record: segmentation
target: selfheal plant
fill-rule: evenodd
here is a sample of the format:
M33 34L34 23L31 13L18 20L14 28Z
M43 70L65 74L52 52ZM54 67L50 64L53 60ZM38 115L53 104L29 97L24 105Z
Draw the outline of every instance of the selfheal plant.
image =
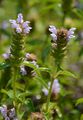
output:
M56 29L56 27L51 25L49 28L49 31L52 33L50 34L52 38L51 44L52 42L52 49L51 50L53 58L54 57L56 68L56 77L54 78L57 78L57 75L60 74L61 70L63 70L61 67L61 65L62 61L66 54L66 50L68 42L70 39L75 37L74 34L74 30L77 28L72 28L68 30L63 28L61 29ZM50 91L48 91L45 89L43 89L43 91L47 96L48 94L47 98L46 111L48 112L49 105L51 96L51 92L53 92L53 95L59 92L60 91L60 87L58 83L58 81L56 81L51 78L51 82L48 90Z
M20 13L19 12L17 19L15 20L9 20L10 24L11 22L11 26L14 30L13 32L13 36L12 40L11 49L10 48L12 56L12 57L14 61L13 60L13 64L14 62L20 64L21 63L23 59L23 56L24 52L23 54L24 50L24 37L29 33L32 28L33 27L29 27L29 23L31 22L27 21L24 22L23 17L24 16Z
M52 33L50 34L52 38L52 54L55 59L55 63L58 68L58 69L62 69L60 67L63 59L66 54L66 48L68 43L70 39L75 37L74 34L74 30L75 32L76 28L72 28L68 30L63 28L61 29L56 29L56 27L54 26L50 26L49 29L49 31Z
M25 39L24 41L25 36L29 33L32 28L30 26L29 28L29 23L31 22L27 21L24 22L23 17L24 16L20 13L19 12L17 19L15 20L9 20L9 21L11 24L12 29L13 27L12 38L10 52L11 56L10 60L12 68L13 73L12 77L13 75L13 82L12 82L14 97L13 96L14 100L13 102L15 107L17 107L16 105L17 101L16 96L16 89L15 85L16 86L15 84L18 77L18 75L20 71L20 67L22 63L24 60L24 51L25 45L24 47ZM21 68L22 72L24 70L22 66Z

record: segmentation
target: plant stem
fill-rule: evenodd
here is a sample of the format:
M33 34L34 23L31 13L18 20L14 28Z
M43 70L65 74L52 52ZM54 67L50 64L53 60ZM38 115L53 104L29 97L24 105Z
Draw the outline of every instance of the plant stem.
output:
M54 80L52 78L51 83L48 95L47 99L46 110L48 113L48 109L50 100L52 88L53 82Z
M15 108L17 103L16 92L16 82L18 73L18 69L19 68L15 67L13 69L14 74L13 75L13 86L12 84L13 88L13 91L14 103Z

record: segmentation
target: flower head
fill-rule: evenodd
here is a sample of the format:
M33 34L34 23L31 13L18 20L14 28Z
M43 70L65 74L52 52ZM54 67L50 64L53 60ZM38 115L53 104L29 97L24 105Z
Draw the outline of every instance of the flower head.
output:
M52 33L50 34L52 38L51 44L52 42L52 51L51 49L53 57L55 58L55 62L58 69L61 69L61 64L63 60L63 59L66 55L67 51L67 48L66 50L68 42L70 39L75 37L74 34L74 30L77 28L72 28L68 30L63 28L59 29L56 29L56 27L51 25L49 28L49 31Z
M3 117L6 118L7 116L7 106L6 105L2 105L4 106L0 107L0 111Z
M4 106L0 107L0 111L5 120L12 120L10 119L14 120L18 120L16 117L15 112L15 108L8 109L6 105L2 105Z
M68 40L75 37L74 34L74 30L75 32L76 28L72 28L68 30L65 29L61 29L57 30L55 26L50 25L49 28L50 33L51 32L50 36L51 35L54 42L58 39L61 37L59 36L66 38Z
M57 79L55 79L52 86L52 94L58 94L60 91L60 85ZM48 89L44 88L42 90L46 97L48 94L48 90L50 87L50 81L48 84Z
M57 94L60 92L60 85L57 79L55 79L52 86L52 93Z
M29 27L29 23L31 22L27 21L24 22L23 17L24 16L20 13L19 12L18 17L16 20L9 20L9 21L11 24L12 28L14 28L17 33L28 34L32 28L33 27Z

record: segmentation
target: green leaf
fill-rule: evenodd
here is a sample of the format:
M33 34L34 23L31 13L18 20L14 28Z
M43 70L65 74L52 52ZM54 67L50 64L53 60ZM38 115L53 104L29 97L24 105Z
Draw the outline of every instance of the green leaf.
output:
M24 60L23 65L28 66L32 68L33 68L36 73L38 77L38 79L41 83L41 85L42 83L44 87L45 86L48 90L48 87L44 80L43 79L40 72L39 68L37 68L34 64L27 61L25 61Z
M27 92L20 93L19 92L18 97L25 97L29 95L33 95L33 93L29 91L25 91Z
M83 98L79 98L76 102L76 106L77 105L81 103L83 103Z
M10 66L10 64L2 63L0 63L0 70L4 69Z
M1 89L1 93L2 93L6 94L9 98L13 99L13 91L11 90L7 91L9 90Z
M83 120L83 113L80 118L80 120Z
M48 112L46 112L46 102L44 105L43 103L42 110L45 114L45 115L48 119L48 115L50 117L53 110L56 110L57 113L59 118L62 118L62 114L58 105L56 104L58 103L54 103L50 102L49 105Z
M51 70L49 68L41 67L38 69L41 71L49 72L50 74Z
M28 109L30 112L34 112L35 110L33 103L31 99L27 99L25 102L25 104L26 104Z
M17 82L15 84L17 89L24 91L24 85Z
M60 74L61 75L69 76L74 78L77 79L77 76L72 73L68 71L61 71Z

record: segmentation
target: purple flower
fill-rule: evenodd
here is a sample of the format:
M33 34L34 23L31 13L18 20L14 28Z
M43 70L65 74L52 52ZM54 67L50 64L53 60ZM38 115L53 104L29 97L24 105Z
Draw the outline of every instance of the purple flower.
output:
M52 86L52 93L58 94L60 91L60 85L57 79L55 79Z
M20 12L18 15L17 22L19 24L23 23L23 16Z
M29 33L32 28L31 27L27 27L26 28L25 27L23 31L25 34Z
M12 28L16 28L20 26L16 23L16 20L11 20L10 18L9 22L11 23Z
M69 28L68 35L67 36L68 40L75 37L74 34L74 30L75 32L76 28L71 28L70 30Z
M14 120L18 120L15 115L15 108L13 108L9 110L8 110L6 105L2 105L4 106L0 107L0 111L5 120L12 120L10 119Z
M54 94L58 94L60 91L60 85L57 79L55 79L52 86L52 93ZM48 89L44 88L42 90L46 97L48 95L48 91L50 87L50 83L51 84L49 81L48 85Z
M48 95L48 91L50 87L50 82L48 82L48 90L47 88L43 88L42 91L45 95L46 97Z
M52 33L50 34L54 42L55 41L57 40L57 30L55 26L51 26L50 24L49 31Z
M9 21L11 24L12 28L14 28L17 33L21 33L24 34L24 35L29 33L32 28L33 27L29 27L29 23L31 22L27 21L24 22L23 17L24 16L20 13L19 12L17 20L9 20Z
M16 30L17 33L21 33L22 31L22 27L21 29L19 25L16 29Z
M57 30L55 26L50 25L49 30L51 32L54 34L57 34Z
M23 75L27 75L27 71L26 71L24 66L21 66L20 69L21 74Z
M42 91L45 95L46 97L48 94L48 89L44 88L43 87Z
M28 58L30 57L30 53L26 53L25 57Z
M49 27L49 31L52 33L50 34L54 42L56 42L56 40L57 40L59 36L57 36L58 32L58 31L55 26L50 25ZM67 31L67 35L65 36L67 39L68 40L75 37L74 34L74 30L75 32L76 28L72 28L68 30ZM62 31L64 32L66 31ZM65 34L66 33L64 33L64 34Z
M3 117L6 118L7 116L7 106L6 105L2 105L4 106L0 107L0 111Z
M25 21L24 23L23 21L22 27L24 28L28 27L28 25L30 22L29 21Z
M5 117L5 120L10 120L10 118L9 117Z
M5 53L3 54L2 55L5 60L6 60L10 58L10 54L9 53Z

